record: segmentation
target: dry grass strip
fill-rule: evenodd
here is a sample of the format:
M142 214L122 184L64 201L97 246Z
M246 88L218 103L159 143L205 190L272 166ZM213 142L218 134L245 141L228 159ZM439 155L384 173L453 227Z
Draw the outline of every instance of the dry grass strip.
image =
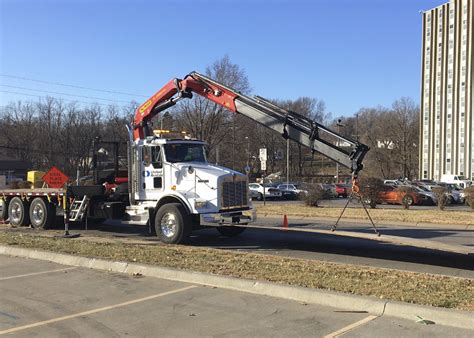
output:
M333 263L249 253L238 253L229 251L185 246L159 245L143 245L120 243L99 243L84 239L73 239L49 238L6 231L0 233L0 243L22 247L117 261L136 262L184 270L189 270L255 280L262 280L284 284L343 292L358 295L371 296L379 298L433 306L474 311L474 280L468 279L394 270Z
M427 210L419 210L387 209L383 209L379 207L376 209L369 209L369 213L375 221L392 221L414 223L454 224L465 225L474 225L474 212L470 211L462 211L446 210L442 211L437 209ZM282 213L288 216L311 217L319 217L338 218L342 210L341 208L325 207L309 207L302 204L269 204L265 206L261 205L256 206L257 214L262 215L273 215L281 217ZM365 211L361 208L347 208L344 214L344 218L361 219L368 219Z

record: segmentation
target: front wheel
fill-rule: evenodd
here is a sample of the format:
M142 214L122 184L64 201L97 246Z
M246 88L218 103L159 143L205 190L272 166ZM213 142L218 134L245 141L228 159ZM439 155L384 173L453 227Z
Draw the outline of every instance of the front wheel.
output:
M263 194L262 193L258 193L257 198L258 201L262 201L263 199Z
M190 216L181 204L177 203L169 203L171 204L166 204L160 207L155 217L155 228L158 238L163 242L169 244L177 244L184 243L188 240L192 230L192 221Z
M216 228L217 230L222 236L227 237L235 237L239 235L245 231L246 229L245 227L231 226L221 226Z

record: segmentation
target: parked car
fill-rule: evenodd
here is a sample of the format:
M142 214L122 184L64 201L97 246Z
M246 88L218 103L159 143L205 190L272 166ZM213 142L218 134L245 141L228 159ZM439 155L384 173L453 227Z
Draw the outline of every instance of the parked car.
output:
M337 197L341 197L345 198L351 194L352 189L351 185L339 183L335 185L335 189L337 196Z
M283 198L288 199L298 199L303 197L308 194L308 190L302 189L301 185L296 183L287 183L289 184L284 183L277 186L277 188L281 191L282 195Z
M325 190L329 198L336 198L337 196L336 188L335 184L331 184L327 183L329 184L324 184L322 185L324 190Z
M447 199L448 204L453 204L464 203L464 202L461 197L460 187L456 184L452 183L446 183L440 182L439 185L446 188L447 190L446 194L448 201Z
M418 186L414 185L413 187L419 192L423 193L427 195L431 198L433 206L438 204L438 198L436 194L426 187L422 185Z
M403 183L398 180L384 180L384 184L389 185L400 185Z
M383 189L379 194L379 202L383 203L394 204L402 204L405 202L409 205L435 204L432 194L414 186L395 186L385 185ZM402 191L401 187L403 187L403 189L408 191Z
M250 196L260 201L261 200L263 200L265 193L265 199L274 199L281 198L282 194L280 190L270 184L267 184L263 185L259 183L251 183L249 184Z

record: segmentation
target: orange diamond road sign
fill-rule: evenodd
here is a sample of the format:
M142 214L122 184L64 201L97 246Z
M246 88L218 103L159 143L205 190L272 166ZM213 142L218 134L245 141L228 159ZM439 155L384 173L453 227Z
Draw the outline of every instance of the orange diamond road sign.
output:
M69 179L69 177L65 175L62 171L60 171L57 167L53 166L42 178L45 183L47 183L50 188L61 188Z

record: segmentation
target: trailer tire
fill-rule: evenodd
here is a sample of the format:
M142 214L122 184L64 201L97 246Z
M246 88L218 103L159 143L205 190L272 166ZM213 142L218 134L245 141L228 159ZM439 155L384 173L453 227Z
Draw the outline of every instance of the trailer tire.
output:
M56 214L56 209L54 205L44 200L43 198L37 197L32 202L29 208L29 216L31 223L31 227L39 229L47 229L51 228L54 222Z
M217 230L222 236L227 237L235 237L239 235L245 231L246 229L245 227L231 226L220 226L215 228L217 229Z
M163 243L172 244L181 244L187 242L192 231L192 221L190 216L180 203L169 203L161 206L158 210L155 216L155 230L158 237Z
M12 226L24 226L29 225L30 221L29 216L29 203L25 201L21 200L21 198L17 197L13 197L8 206L8 213L9 221Z
M0 221L4 221L8 219L8 206L7 202L4 199L0 199Z

